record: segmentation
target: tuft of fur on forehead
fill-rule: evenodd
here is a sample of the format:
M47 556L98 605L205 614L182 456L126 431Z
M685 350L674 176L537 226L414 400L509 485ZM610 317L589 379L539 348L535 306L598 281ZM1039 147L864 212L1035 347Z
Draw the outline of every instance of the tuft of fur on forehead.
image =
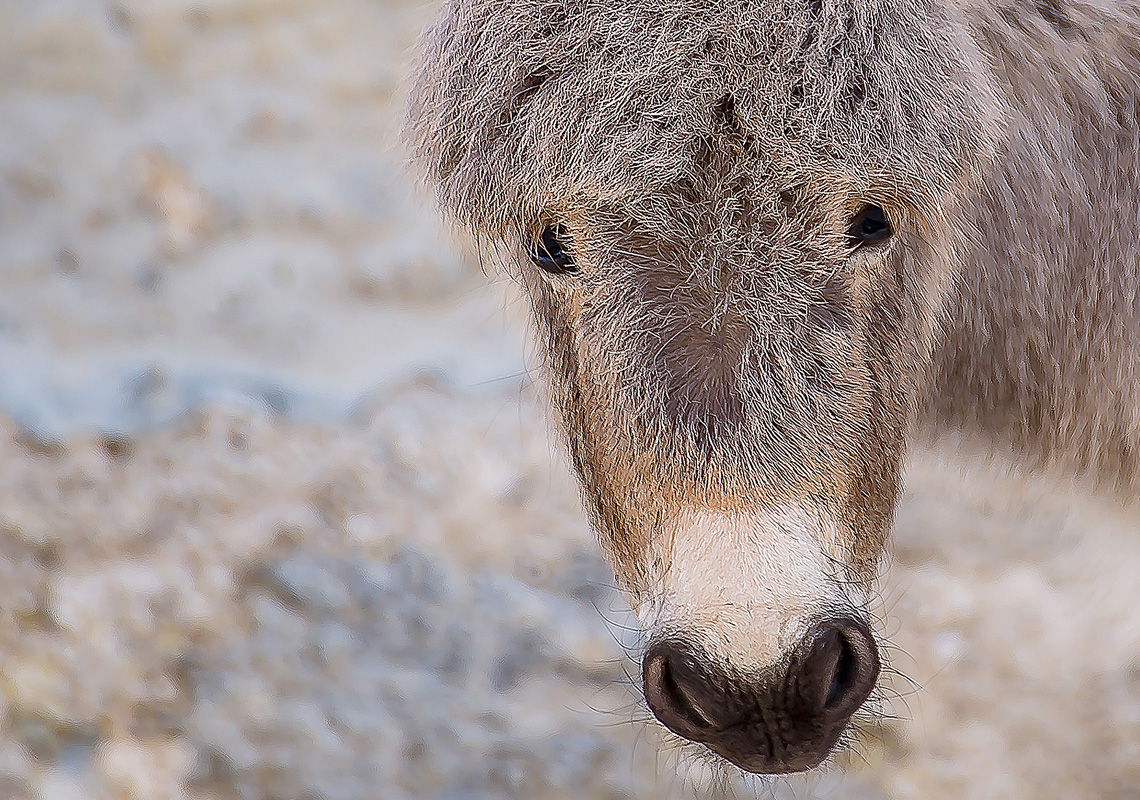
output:
M444 206L462 222L488 235L530 227L548 208L625 202L690 175L701 166L694 154L723 133L725 119L751 150L750 168L785 174L889 178L919 194L914 204L935 207L943 193L991 154L1001 120L992 91L977 65L985 62L940 6L894 0L447 0L439 21L423 36L413 74L405 136L419 167L437 187Z

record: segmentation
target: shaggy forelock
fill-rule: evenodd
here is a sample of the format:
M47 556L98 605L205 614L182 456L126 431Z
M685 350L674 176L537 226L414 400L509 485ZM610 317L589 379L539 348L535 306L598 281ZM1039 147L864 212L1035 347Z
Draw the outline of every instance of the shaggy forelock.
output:
M750 147L758 168L775 174L826 174L894 181L922 204L931 204L990 150L995 118L990 90L968 65L978 58L947 22L944 10L886 0L732 0L718 4L696 0L448 0L440 20L422 39L410 97L407 138L414 157L437 189L446 210L484 234L528 227L552 206L614 203L645 196L702 168L695 153L722 132L718 113L727 110Z

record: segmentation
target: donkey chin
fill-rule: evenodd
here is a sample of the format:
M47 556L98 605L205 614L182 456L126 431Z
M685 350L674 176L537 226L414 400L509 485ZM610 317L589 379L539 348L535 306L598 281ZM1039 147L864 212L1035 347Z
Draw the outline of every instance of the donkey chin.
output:
M841 580L831 568L834 524L799 507L756 513L725 513L691 510L676 515L655 532L652 563L660 565L650 600L637 609L648 643L642 662L644 693L651 712L673 733L702 745L743 770L764 775L809 770L824 762L840 739L855 711L867 700L881 670L878 649L862 608L867 599L848 596L854 585Z

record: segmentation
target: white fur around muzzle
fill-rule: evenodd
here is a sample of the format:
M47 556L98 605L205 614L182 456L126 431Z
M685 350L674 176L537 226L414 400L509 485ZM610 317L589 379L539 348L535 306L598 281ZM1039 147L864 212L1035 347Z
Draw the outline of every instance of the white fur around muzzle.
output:
M780 662L801 640L813 623L827 616L861 606L867 598L850 596L851 588L837 576L835 564L840 563L838 522L821 512L798 506L739 513L725 513L691 508L672 516L653 534L649 557L657 573L637 613L647 639L680 638L700 646L710 657L744 676Z

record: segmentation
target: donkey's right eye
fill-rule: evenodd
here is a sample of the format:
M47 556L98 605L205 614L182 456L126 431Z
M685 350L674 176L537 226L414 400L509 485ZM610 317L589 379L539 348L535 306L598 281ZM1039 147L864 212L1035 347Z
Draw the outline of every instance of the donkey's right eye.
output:
M545 227L538 241L532 244L527 252L538 267L552 274L559 274L577 271L577 265L566 243L566 230L560 223Z

